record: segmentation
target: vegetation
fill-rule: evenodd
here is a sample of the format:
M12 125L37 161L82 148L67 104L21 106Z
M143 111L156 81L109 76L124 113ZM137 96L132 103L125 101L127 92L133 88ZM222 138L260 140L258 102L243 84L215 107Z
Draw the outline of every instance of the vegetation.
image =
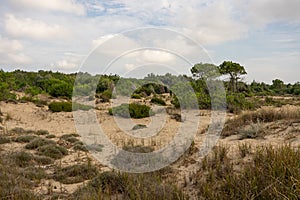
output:
M136 118L143 118L148 117L154 115L154 114L150 107L146 105L143 105L135 103L130 103L132 104L123 104L119 106L109 109L109 114L126 118L131 118L129 117Z
M300 164L298 161L300 158L300 151L289 146L282 146L278 148L270 147L262 147L254 151L252 156L253 158L250 162L245 165L240 173L235 171L234 170L229 158L227 156L226 148L222 147L218 147L211 156L206 157L201 169L196 176L197 180L196 184L199 190L198 196L204 199L279 199L283 198L290 199L297 199L300 194L299 188L300 172ZM245 146L241 148L243 157L249 153L249 146Z
M53 102L48 105L50 111L55 112L70 112L78 110L89 110L93 108L92 106L80 104L78 103L67 102Z
M54 174L54 179L62 183L67 184L72 184L82 182L93 178L98 175L98 170L93 166L84 164L80 164L78 165L74 165L59 169L56 170Z
M166 105L165 101L163 99L156 97L155 97L151 99L151 103L152 103L164 106Z
M108 172L103 172L89 182L87 185L80 188L74 193L74 198L79 199L90 199L109 198L113 196L117 196L122 199L145 199L149 200L154 199L184 199L186 198L182 191L181 191L175 186L170 183L166 184L162 184L160 179L157 175L153 174L132 174Z

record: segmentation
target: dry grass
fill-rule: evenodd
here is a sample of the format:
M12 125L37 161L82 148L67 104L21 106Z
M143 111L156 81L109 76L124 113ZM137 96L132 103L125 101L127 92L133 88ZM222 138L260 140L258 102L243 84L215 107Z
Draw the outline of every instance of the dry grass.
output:
M224 155L224 150L219 150L211 157L207 157L205 161L206 165L198 172L195 178L196 185L199 191L198 196L199 199L297 199L300 195L300 149L288 146L274 147L269 146L259 148L253 151L252 160L248 161L240 171L234 171L231 162ZM249 146L242 146L240 150L242 153L242 157L250 151Z
M240 128L240 127L252 124L260 123L273 122L279 120L296 120L300 119L300 106L295 106L287 105L280 108L270 107L264 107L259 109L255 111L247 111L236 117L227 121L225 126L222 132L222 136L226 137L235 134L237 134Z

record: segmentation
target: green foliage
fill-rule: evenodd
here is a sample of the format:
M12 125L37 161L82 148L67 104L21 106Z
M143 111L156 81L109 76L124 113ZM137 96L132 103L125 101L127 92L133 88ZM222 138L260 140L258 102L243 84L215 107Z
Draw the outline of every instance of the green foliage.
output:
M166 105L165 101L162 99L157 97L153 97L151 100L151 104L152 103L164 106Z
M136 124L132 129L132 130L136 130L140 129L147 128L147 126L143 124Z
M109 102L109 101L112 97L112 92L110 90L106 90L100 94L100 97L103 102Z
M143 97L139 94L135 94L135 93L131 95L131 98L134 99L141 99Z
M78 110L88 110L93 108L93 106L86 105L77 103L67 102L53 102L48 105L50 111L55 112L70 112Z
M248 73L244 70L246 69L238 63L235 63L231 61L225 61L219 66L219 70L221 74L225 75L229 75L230 77L230 90L231 92L235 92L237 91L237 87L238 79L239 81L241 75L244 75Z
M150 107L146 105L143 105L135 103L130 103L132 104L122 104L119 106L109 109L109 114L111 115L120 116L126 118L131 118L129 117L136 118L143 118L148 117L154 115L154 114Z
M72 112L72 103L70 102L53 102L48 105L50 111L55 112Z
M32 141L33 139L37 138L37 136L31 135L22 135L14 139L15 142L24 143L28 143Z
M57 144L47 144L49 145L44 145L39 147L37 150L39 155L47 156L54 159L59 159L63 157L63 156L68 154L68 151L64 147L56 145Z
M25 147L27 149L36 149L42 146L46 145L55 144L55 142L54 141L42 138L36 138L34 139L28 143Z
M191 69L191 73L192 73L194 77L196 77L200 78L204 80L211 78L215 78L215 77L219 76L218 68L214 64L204 63L197 63L199 64L195 64Z

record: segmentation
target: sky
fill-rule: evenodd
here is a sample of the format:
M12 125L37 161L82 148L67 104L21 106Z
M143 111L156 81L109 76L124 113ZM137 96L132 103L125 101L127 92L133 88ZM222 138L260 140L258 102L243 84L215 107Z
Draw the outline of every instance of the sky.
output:
M11 71L17 69L29 71L46 70L60 71L68 73L89 70L94 73L113 72L124 74L134 74L139 71L156 73L172 71L188 74L192 65L201 62L209 62L218 65L225 61L233 61L242 64L248 73L244 80L250 82L254 80L270 83L275 78L292 83L299 81L300 67L300 0L159 0L144 1L138 0L53 0L49 1L33 0L2 0L0 4L0 68ZM106 66L109 62L114 70L105 72ZM94 68L87 66L91 59L98 68Z

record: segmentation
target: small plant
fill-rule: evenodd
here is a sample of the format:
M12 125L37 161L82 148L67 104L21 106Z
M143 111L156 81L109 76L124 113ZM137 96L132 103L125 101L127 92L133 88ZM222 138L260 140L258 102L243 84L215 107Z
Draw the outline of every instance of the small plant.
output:
M73 149L76 150L80 151L87 152L88 150L83 143L84 142L78 141L74 143Z
M59 146L55 144L47 144L49 145L44 145L39 147L37 150L39 155L47 156L54 159L59 159L68 154L68 150L63 147Z
M156 97L155 97L151 99L151 103L157 104L160 105L165 106L166 104L164 100Z
M14 139L15 142L24 143L28 143L32 141L33 139L37 138L37 136L31 135L22 135Z
M133 130L135 130L147 128L147 126L143 124L139 124L135 125L132 129Z
M45 145L54 145L55 143L54 141L42 138L36 138L33 140L29 142L31 143L29 143L24 147L27 149L36 149Z
M240 130L240 133L241 135L239 139L241 140L246 139L265 138L264 137L263 125L258 121L258 122L254 124L255 123L253 123L246 127Z
M53 134L48 134L50 135L46 135L46 138L50 139L55 138L57 137Z
M55 161L53 159L47 156L34 155L34 156L33 158L36 163L40 165L46 165L51 164Z
M0 135L0 144L10 143L11 141L11 139L10 138L6 136Z
M38 130L37 132L36 130L36 135L48 135L49 133L49 131L47 130Z
M63 134L60 138L71 143L74 143L79 141L80 140L76 138L80 136L77 134L65 134L64 136Z
M11 157L16 165L20 167L25 167L30 165L33 164L33 155L24 151L20 151L22 152L16 152L11 155Z
M72 103L70 102L53 102L48 105L50 111L55 112L72 112Z
M12 129L9 131L9 132L13 134L26 134L27 133L26 130L20 127L16 127Z

